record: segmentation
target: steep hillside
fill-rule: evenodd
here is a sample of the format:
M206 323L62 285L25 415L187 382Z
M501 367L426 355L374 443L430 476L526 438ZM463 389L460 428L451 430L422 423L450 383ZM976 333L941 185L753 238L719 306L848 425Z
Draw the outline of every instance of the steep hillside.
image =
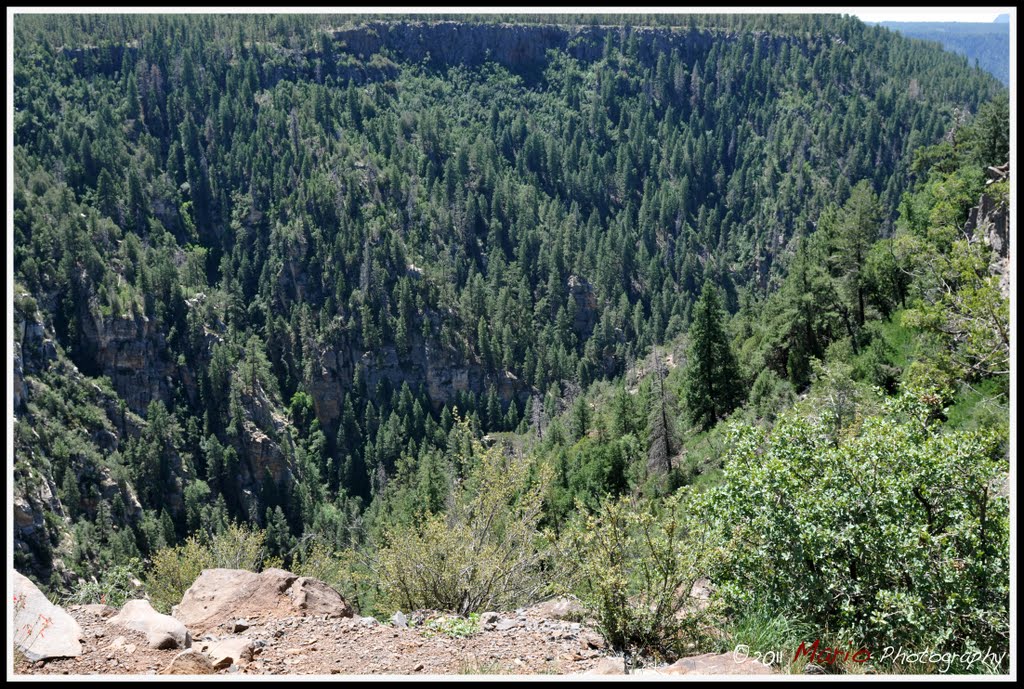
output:
M678 27L354 20L343 17L39 16L17 17L14 75L15 423L15 538L17 567L61 591L83 577L243 520L267 528L270 556L297 560L315 539L346 548L422 509L440 510L468 468L456 462L464 428L472 436L545 427L575 390L622 374L629 365L688 332L705 282L722 287L725 308L734 313L779 288L794 247L820 224L824 209L877 195L879 229L890 233L918 146L935 142L1002 89L995 80L940 50L846 18L700 17Z

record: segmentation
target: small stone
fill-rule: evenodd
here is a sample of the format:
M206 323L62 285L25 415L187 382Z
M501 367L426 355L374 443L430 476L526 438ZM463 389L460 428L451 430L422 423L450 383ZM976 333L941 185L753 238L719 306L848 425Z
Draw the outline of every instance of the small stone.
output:
M408 619L401 611L397 611L391 618L392 624L396 627L407 627Z
M611 675L621 675L625 674L623 658L607 657L602 657L595 667L586 674Z
M191 648L180 653L162 670L160 674L167 675L188 675L213 674L214 670L212 661L197 650Z
M425 666L422 662L416 665L413 670L415 672L419 672L423 670Z
M236 634L247 630L250 626L249 622L244 619L235 620L231 626L231 631Z

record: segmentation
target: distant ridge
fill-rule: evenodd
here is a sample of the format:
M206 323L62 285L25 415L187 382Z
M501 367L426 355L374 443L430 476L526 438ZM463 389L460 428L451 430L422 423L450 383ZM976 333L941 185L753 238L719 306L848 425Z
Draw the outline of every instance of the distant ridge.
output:
M1006 86L1009 82L1009 32L1008 15L1001 15L993 22L879 22L878 25L898 32L908 37L937 42L946 50L966 56L972 65L976 63L997 78Z

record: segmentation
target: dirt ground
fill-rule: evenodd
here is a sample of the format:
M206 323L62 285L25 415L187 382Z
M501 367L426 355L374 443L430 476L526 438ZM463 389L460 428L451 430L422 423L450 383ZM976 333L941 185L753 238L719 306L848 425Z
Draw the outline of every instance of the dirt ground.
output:
M193 648L200 648L205 641L237 636L253 640L256 648L253 659L218 670L217 674L324 675L339 674L359 675L380 674L425 675L467 674L575 674L593 669L605 654L603 639L582 623L533 616L529 612L504 613L464 638L429 629L423 623L413 627L398 627L369 618L332 618L297 617L253 621L251 626L237 635L221 628L193 641ZM68 611L83 628L83 654L78 657L28 663L23 657L14 667L17 674L109 675L158 674L181 650L157 650L148 648L143 634L109 624L107 619L81 608L73 607Z

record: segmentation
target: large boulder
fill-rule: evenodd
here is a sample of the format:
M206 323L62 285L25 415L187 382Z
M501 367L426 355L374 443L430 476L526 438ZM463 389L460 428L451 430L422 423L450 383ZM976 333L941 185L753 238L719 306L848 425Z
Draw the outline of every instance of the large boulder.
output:
M774 674L774 670L770 666L750 658L737 658L732 653L719 654L707 653L701 655L683 658L673 664L656 670L659 674L680 675L684 674L705 675L763 675Z
M16 571L13 574L13 641L18 650L32 662L53 658L81 656L82 652L82 630L77 621L61 608L50 602L31 580Z
M234 569L205 569L183 596L182 602L173 609L173 616L198 634L223 625L230 625L239 617L253 619L272 619L308 615L335 617L351 617L354 611L339 593L321 581L296 575L278 568L272 568L260 573Z
M133 600L126 603L118 614L108 619L111 625L120 626L138 631L146 634L148 644L151 648L164 649L187 648L191 646L191 636L189 631L182 622L170 616L159 613L152 608L148 601L142 600Z

